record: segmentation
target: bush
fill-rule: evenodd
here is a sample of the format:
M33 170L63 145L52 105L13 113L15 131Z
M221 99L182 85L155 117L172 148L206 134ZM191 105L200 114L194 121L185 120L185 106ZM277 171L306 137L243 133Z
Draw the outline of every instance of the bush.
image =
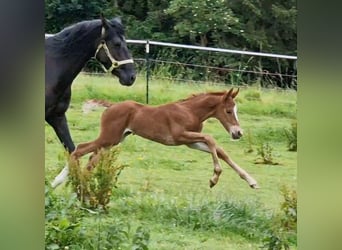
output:
M45 250L68 249L124 249L147 250L149 242L150 234L149 228L143 225L139 225L135 232L131 232L131 226L128 222L117 219L110 221L102 219L103 210L99 209L95 212L83 208L75 193L64 196L59 196L55 194L46 181L45 188ZM96 216L97 225L90 223L86 215Z
M257 148L257 153L259 157L255 162L255 163L260 164L264 164L276 165L280 164L276 162L274 160L273 152L273 148L267 143L262 143L258 149Z
M285 134L287 138L288 142L288 150L291 151L297 151L297 122L298 121L294 120L291 125L291 129L285 129Z
M50 186L46 181L45 188L45 249L51 250L54 249L63 249L71 246L78 247L77 242L83 242L86 238L81 227L81 220L84 214L79 209L79 203L75 194L68 197L61 197L54 194L50 188Z
M101 150L98 152L99 156L99 160L94 168L90 171L86 168L80 167L79 161L75 161L70 159L69 163L70 173L70 181L74 191L79 199L85 207L93 208L97 208L101 206L106 211L112 193L112 189L117 182L118 177L125 166L117 163L118 148L113 148L109 150Z
M282 249L289 250L291 245L297 245L297 236L296 238L297 230L297 194L295 190L290 190L286 186L282 186L281 190L284 200L281 204L281 209L282 213L277 215L273 217L271 226L269 230L267 231L266 236L263 240L264 244L262 247L271 250L280 250Z

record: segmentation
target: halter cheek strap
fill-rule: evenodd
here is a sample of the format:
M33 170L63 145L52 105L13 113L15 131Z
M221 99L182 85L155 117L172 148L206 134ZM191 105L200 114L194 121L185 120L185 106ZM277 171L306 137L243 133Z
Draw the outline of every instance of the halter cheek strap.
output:
M110 72L114 69L119 67L124 64L134 63L133 59L128 59L120 61L117 61L111 54L105 41L103 39L98 46L94 56L96 59L97 54L101 48L103 48L107 56L110 60L112 64L110 68L108 69L100 62L101 65L103 69L106 73L109 72ZM104 34L105 30L102 26L101 35L102 37Z

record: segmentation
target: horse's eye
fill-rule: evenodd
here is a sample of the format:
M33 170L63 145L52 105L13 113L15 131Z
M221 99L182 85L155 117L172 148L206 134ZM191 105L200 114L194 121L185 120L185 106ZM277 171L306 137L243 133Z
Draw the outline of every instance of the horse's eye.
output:
M227 114L232 114L232 111L227 111Z
M114 46L118 48L122 47L121 46L121 42L119 40L118 42L114 42Z

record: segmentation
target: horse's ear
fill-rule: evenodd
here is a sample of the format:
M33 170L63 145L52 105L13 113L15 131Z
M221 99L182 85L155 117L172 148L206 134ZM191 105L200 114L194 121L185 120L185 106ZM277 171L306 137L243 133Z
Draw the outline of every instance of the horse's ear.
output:
M238 87L237 91L233 92L232 95L233 100L237 95L239 93L239 89Z
M113 20L122 25L122 21L121 17L115 17Z
M104 16L102 12L100 15L100 18L102 22L102 26L106 29L108 29L110 25L108 22L108 21Z

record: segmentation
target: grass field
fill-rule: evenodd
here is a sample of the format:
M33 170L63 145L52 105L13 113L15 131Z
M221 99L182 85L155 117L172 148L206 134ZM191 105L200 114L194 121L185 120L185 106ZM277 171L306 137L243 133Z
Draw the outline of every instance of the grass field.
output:
M83 213L81 222L83 235L96 235L97 239L111 236L112 248L98 239L94 249L134 249L134 237L149 238L147 249L244 249L259 249L262 244L264 226L272 223L271 216L281 211L281 204L283 197L280 191L283 185L292 190L297 189L297 152L289 152L285 130L291 127L292 121L296 119L296 91L262 90L256 87L241 88L237 100L240 124L246 134L238 141L232 141L226 131L217 120L211 119L204 124L204 132L213 136L219 145L223 147L238 164L252 175L259 182L260 190L253 190L228 166L221 162L223 172L217 185L213 189L209 189L209 179L212 175L212 160L209 154L189 149L185 146L173 147L161 145L135 136L129 136L120 146L119 162L128 166L122 172L118 180L117 188L113 188L113 193L107 214L95 215ZM129 99L145 103L145 82L143 77L137 79L136 83L130 87L121 86L116 79L81 75L74 81L71 106L67 113L71 133L76 144L94 139L98 136L100 117L103 109L98 109L87 114L82 113L82 105L84 101L94 98L116 101ZM185 98L191 94L208 91L226 90L230 86L206 84L186 84L152 80L150 84L150 104L154 105ZM45 130L45 158L46 178L49 183L64 166L66 159L63 149L52 129L46 123ZM273 161L278 165L256 164L258 148L267 143L272 150ZM69 186L63 185L54 190L55 195L69 199L71 192ZM290 249L297 249L294 243ZM118 242L117 247L113 247L114 242ZM69 249L88 249L82 247Z

